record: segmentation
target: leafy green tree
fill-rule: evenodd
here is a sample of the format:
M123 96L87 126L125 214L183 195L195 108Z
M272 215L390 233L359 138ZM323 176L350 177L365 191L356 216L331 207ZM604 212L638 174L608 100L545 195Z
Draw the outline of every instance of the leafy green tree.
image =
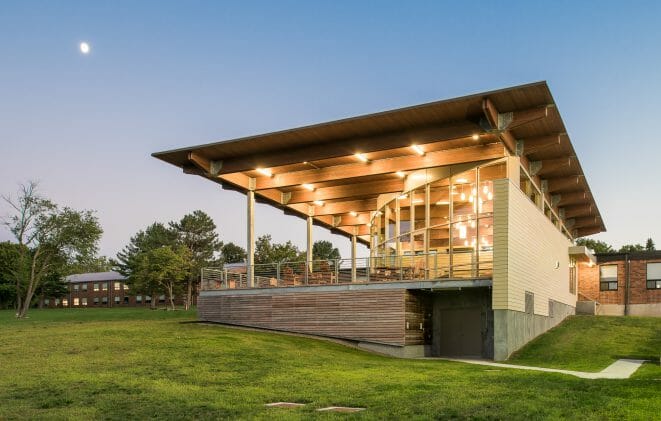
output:
M581 238L576 241L576 245L584 246L596 253L610 253L614 251L612 246L602 241L591 239L585 238Z
M246 250L239 246L231 242L230 243L224 244L221 249L221 257L223 263L240 263L245 261L247 256Z
M652 238L648 238L646 242L645 249L647 251L655 251L655 244Z
M626 244L628 245L623 245L619 250L620 253L624 253L637 252L643 251L646 249L640 244Z
M2 242L0 245L0 308L9 308L17 305L17 290L22 286L20 280L25 278L29 272L29 265L27 260L22 262L21 255L29 255L29 249L21 252L21 248L26 249L26 246L22 246L16 243Z
M17 318L25 318L35 293L44 279L52 273L61 272L63 268L84 256L95 256L98 249L97 245L102 233L98 220L91 211L77 211L67 207L61 208L50 200L41 197L37 192L37 184L32 182L21 185L16 199L3 195L4 200L12 209L10 216L3 221L15 237L19 245L19 260L21 267L28 262L30 268L29 273L21 272L16 278Z
M129 244L124 247L117 255L117 259L114 263L115 268L122 274L127 277L127 282L136 293L140 293L152 296L151 304L151 308L156 308L156 301L155 297L165 292L160 284L154 280L144 277L139 277L135 275L141 264L143 264L141 254L166 246L173 247L177 245L177 237L176 233L160 223L155 223L138 232L130 239Z
M68 286L64 279L64 277L61 272L55 271L45 276L42 282L37 289L35 295L39 297L38 302L39 309L42 307L45 298L61 298L68 294Z
M279 243L272 243L272 236L267 234L259 237L256 242L255 247L255 263L257 264L298 261L305 259L304 254L290 241L281 244Z
M169 226L177 235L178 242L188 248L190 252L191 260L190 272L187 278L187 283L185 305L186 309L190 308L192 303L193 285L198 283L201 268L211 265L214 259L214 255L220 251L222 244L219 240L216 230L216 226L212 219L207 214L200 210L196 210L191 214L187 214L178 222L170 222Z
M175 294L179 294L182 291L190 272L192 264L192 258L190 250L186 246L180 245L175 246L164 246L139 253L135 259L135 266L131 274L131 279L138 284L147 284L154 283L160 286L159 289L167 294L171 309L175 310L174 300ZM154 296L151 301L154 302Z
M334 247L330 241L321 240L317 241L313 244L313 260L332 260L341 259L340 253L338 249Z
M72 264L68 265L64 275L87 273L104 272L112 270L113 265L112 261L105 256L90 256L82 257L75 260Z

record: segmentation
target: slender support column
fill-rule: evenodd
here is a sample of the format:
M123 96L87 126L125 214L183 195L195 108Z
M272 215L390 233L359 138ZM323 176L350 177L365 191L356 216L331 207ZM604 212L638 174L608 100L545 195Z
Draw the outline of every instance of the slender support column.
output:
M356 282L357 274L357 266L356 262L357 254L357 235L354 233L351 238L351 265L352 263L351 270L351 280L352 282Z
M254 285L254 259L255 249L254 226L254 210L255 200L254 191L251 190L247 192L247 262L246 260L247 268L247 287L251 289Z
M312 272L313 250L312 232L313 226L313 217L308 215L307 220L307 249L306 253L308 268L308 272Z

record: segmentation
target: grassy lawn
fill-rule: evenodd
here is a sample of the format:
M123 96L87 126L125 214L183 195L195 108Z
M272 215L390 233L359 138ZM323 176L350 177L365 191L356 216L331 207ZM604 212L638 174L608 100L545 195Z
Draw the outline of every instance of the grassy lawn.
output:
M245 419L350 418L383 419L527 419L657 419L661 411L661 367L647 363L629 380L584 380L560 374L507 370L434 360L403 360L374 355L327 342L297 337L180 322L194 320L195 313L118 309L34 310L29 320L15 321L10 311L0 312L0 419L88 419L183 418L206 419L233 418ZM315 413L314 409L330 405L362 406L368 410L355 414ZM307 407L295 409L264 408L264 404L276 401L308 402ZM591 344L591 352L598 356L600 343Z
M600 371L620 358L646 359L659 361L661 353L661 318L640 317L575 316L566 320L560 325L532 341L514 355L510 360L514 364L530 365L586 371Z

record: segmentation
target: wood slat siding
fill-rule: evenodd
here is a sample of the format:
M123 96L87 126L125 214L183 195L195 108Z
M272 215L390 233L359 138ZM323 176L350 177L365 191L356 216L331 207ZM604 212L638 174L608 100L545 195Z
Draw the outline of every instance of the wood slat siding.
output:
M354 291L278 294L207 296L199 296L198 311L200 320L294 332L327 336L387 344L400 346L405 345L405 298L406 290L364 291Z
M508 180L503 179L495 181L494 218L494 252L493 309L525 310L525 291L534 293L534 314L547 316L549 312L549 299L575 307L577 296L569 292L569 256L568 252L571 242L567 239L520 189ZM559 268L555 268L556 262L559 262Z
M405 345L422 345L425 343L424 334L424 330L420 328L421 323L425 328L425 303L423 295L415 295L408 291L407 290L405 305L406 312L405 319L408 324L409 322L409 328L405 330Z

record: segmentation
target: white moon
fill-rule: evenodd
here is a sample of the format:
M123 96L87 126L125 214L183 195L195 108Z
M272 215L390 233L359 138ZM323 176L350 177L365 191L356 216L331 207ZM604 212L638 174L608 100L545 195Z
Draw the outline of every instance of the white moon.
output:
M86 42L81 42L80 45L80 49L81 53L86 54L88 54L90 51L90 47L88 43Z

